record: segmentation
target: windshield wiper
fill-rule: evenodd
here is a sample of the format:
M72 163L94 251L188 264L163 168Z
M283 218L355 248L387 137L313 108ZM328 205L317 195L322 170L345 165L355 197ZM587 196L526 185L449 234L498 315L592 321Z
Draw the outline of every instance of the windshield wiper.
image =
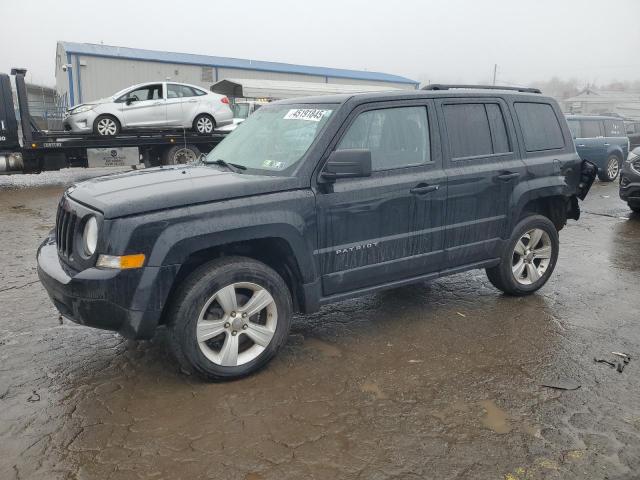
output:
M248 169L244 166L239 164L229 163L222 159L218 159L212 162L206 162L212 164L216 164L225 167L235 173L240 173L245 170Z

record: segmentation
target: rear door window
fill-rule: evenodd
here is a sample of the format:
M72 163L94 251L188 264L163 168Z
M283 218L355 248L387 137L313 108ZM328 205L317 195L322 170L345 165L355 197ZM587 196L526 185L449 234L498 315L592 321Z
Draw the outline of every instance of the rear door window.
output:
M451 157L455 159L485 156L495 154L511 153L511 146L502 109L497 103L471 103L467 104L460 103L443 105L443 111L448 135Z
M484 104L479 103L474 104L452 104L444 105L443 109L449 141L449 145L452 158L459 158L492 155L493 151L489 122Z
M530 152L559 149L564 149L564 139L561 127L553 108L550 104L529 102L515 102L515 109L522 131L526 151Z
M581 120L582 138L594 138L603 136L603 133L601 125L601 121L597 120Z

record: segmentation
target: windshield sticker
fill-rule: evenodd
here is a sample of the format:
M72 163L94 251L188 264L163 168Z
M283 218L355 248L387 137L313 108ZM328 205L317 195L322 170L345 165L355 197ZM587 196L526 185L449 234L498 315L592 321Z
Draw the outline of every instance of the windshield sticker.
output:
M271 160L267 159L263 161L262 166L266 168L276 169L277 170L281 170L285 168L285 162L281 161Z
M309 121L320 122L325 115L328 116L331 112L331 110L313 109L290 109L283 118L287 120L304 120Z

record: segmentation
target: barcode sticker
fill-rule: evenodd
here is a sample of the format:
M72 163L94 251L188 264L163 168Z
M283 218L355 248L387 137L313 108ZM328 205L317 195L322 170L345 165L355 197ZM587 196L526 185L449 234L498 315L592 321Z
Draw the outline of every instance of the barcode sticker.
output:
M313 109L290 109L283 118L289 120L302 120L318 122L322 120L325 115L331 112L331 110Z

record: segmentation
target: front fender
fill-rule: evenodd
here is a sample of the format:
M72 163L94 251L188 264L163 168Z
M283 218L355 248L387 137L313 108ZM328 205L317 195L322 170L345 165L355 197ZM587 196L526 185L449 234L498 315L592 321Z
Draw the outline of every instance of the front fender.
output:
M107 238L121 238L120 242L112 244L109 250L115 254L142 252L148 256L147 265L152 266L181 265L195 252L235 242L268 238L278 238L287 242L295 256L304 282L309 282L317 277L312 255L316 239L315 196L311 190L294 190L196 205L114 220ZM132 232L128 238L123 236L126 231ZM123 235L117 235L118 229Z

